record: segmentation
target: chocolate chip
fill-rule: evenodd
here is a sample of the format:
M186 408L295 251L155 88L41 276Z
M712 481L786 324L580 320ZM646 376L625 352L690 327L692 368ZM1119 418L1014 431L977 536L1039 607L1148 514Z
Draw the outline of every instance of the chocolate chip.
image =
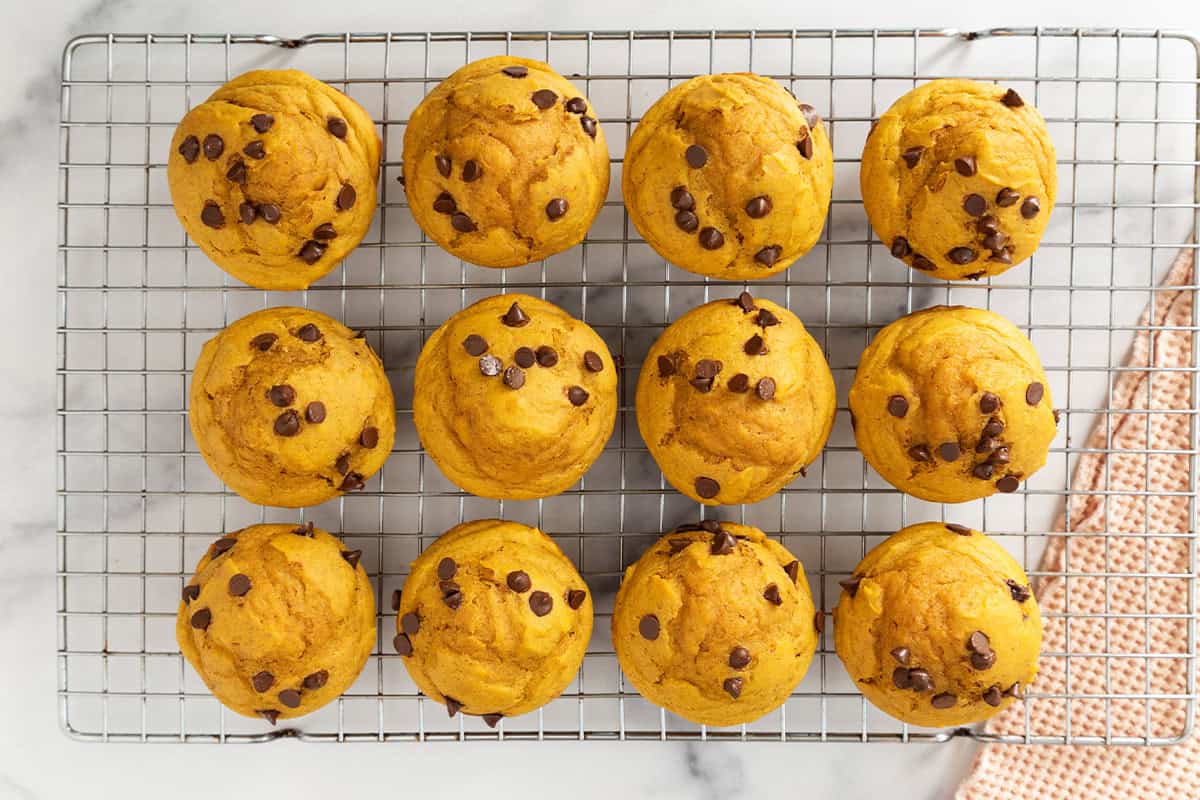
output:
M990 650L990 640L988 636L981 631L974 631L969 636L966 645L967 649L972 652L986 652Z
M855 597L862 580L863 579L859 576L852 575L851 577L839 581L839 585L848 593L851 598Z
M435 156L435 166L439 173L444 177L450 177L452 166L452 160L447 156L440 154Z
M365 483L361 474L351 472L345 477L339 487L341 491L355 491L365 488Z
M201 213L201 220L207 226L218 230L224 226L225 220L223 213L218 205L213 201L206 201Z
M288 410L278 416L275 421L273 427L275 433L280 436L287 437L291 437L297 435L300 430L300 421L298 413L294 410Z
M338 117L329 117L327 120L327 129L331 134L340 139L344 140L348 132L348 126L345 120Z
M352 208L356 201L356 191L352 185L348 184L344 184L339 191L335 204L339 210L348 210Z
M964 210L972 217L979 217L983 215L986 209L986 201L980 194L969 194L964 198L963 205Z
M809 128L812 129L817 127L821 124L821 119L813 106L805 103L800 103L799 108L804 117Z
M550 613L553 607L553 598L546 592L538 590L533 592L529 598L529 605L534 614L539 617L543 617Z
M938 448L938 454L944 461L953 462L957 460L961 455L961 451L958 444L953 442L942 443Z
M977 170L976 160L974 156L961 156L955 159L954 164L956 171L961 175L965 177L970 177L976 174Z
M231 596L237 597L241 597L247 594L250 590L252 586L251 578L244 574L238 573L230 578L228 584L228 591Z
M991 668L994 664L996 660L996 655L994 651L989 650L984 652L972 653L970 657L970 662L973 668L980 671L984 671Z
M470 217L462 212L452 213L451 220L452 227L456 230L463 233L473 232L477 230L477 226Z
M1028 385L1025 395L1025 398L1028 405L1035 406L1043 399L1044 393L1044 386L1039 382L1033 382Z
M949 531L961 536L971 536L971 530L965 526L951 523L946 523L945 526Z
M992 465L985 462L976 465L973 469L972 474L977 478L983 480L990 480L994 472L994 468Z
M261 134L267 132L272 126L274 122L274 118L271 114L263 113L254 114L250 119L250 124L256 132Z
M1029 599L1032 595L1030 587L1026 585L1022 585L1011 579L1006 579L1005 583L1008 587L1013 600L1019 603L1022 603Z
M990 414L996 411L1000 406L1001 402L998 396L990 392L985 392L980 396L979 406L981 411L986 414Z
M783 601L780 591L777 584L772 583L767 586L764 591L763 594L764 599L776 606L781 606Z
M722 233L713 227L704 227L699 234L699 242L703 248L710 250L716 250L721 248L725 241Z
M239 206L239 216L242 223L248 225L253 223L257 215L257 212L254 206L248 202L242 202Z
M909 403L906 398L900 395L893 395L888 399L887 410L893 416L899 418L904 418L909 410Z
M933 460L932 454L926 445L914 445L908 449L908 456L915 461L922 462L929 462Z
M892 678L893 685L898 689L904 690L911 688L911 675L910 670L904 667L897 667L893 669Z
M748 391L749 387L749 377L744 373L739 373L732 376L729 380L727 384L728 389L735 393L743 393Z
M357 567L361 558L362 550L356 550L344 551L340 552L342 557L353 569Z
M454 577L457 571L457 564L453 558L445 557L438 564L436 572L439 579L447 581Z
M243 148L243 153L247 156L259 160L265 158L266 154L264 143L260 140L256 140L249 143Z
M214 162L223 153L224 147L224 141L218 134L208 134L203 141L203 152L207 159Z
M771 267L778 261L782 254L782 247L778 245L769 245L759 250L755 255L755 261L767 267Z
M320 670L305 677L302 684L305 690L315 691L326 685L329 675L328 671L324 670Z
M798 141L796 145L798 150L802 157L810 161L814 154L814 148L811 136L807 135Z
M588 116L581 116L580 121L581 127L588 136L595 139L597 134L597 121L595 118Z
M514 354L514 360L518 367L527 369L533 366L536 361L533 350L528 347L520 347Z
M251 680L252 685L255 691L261 693L268 691L274 685L275 679L272 673L268 671L260 671L253 676Z
M294 529L290 532L295 535L303 536L307 538L314 538L314 523L310 520Z
M756 308L753 297L748 291L742 291L731 303L741 309L743 313L748 313Z
M248 172L245 163L240 158L232 162L225 175L227 179L242 186L246 185L248 178Z
M713 379L721 370L723 365L720 361L711 359L702 359L695 364L695 375L700 378L705 379Z
M263 220L269 224L274 224L278 223L281 217L281 211L278 205L268 203L259 205L257 209L259 214Z
M291 405L295 399L295 390L289 385L284 384L272 386L268 393L268 397L273 404L278 407L285 408Z
M216 558L233 548L237 540L231 537L223 537L214 542L211 548L211 558Z
M501 318L502 323L509 327L523 327L529 323L530 319L517 302L513 302L507 312Z
M305 414L305 418L309 423L318 424L324 421L326 417L326 409L324 404L319 401L313 401L306 406Z
M987 249L997 253L1005 249L1005 245L1008 240L1007 235L998 231L997 232L988 234L982 241L983 246Z
M493 377L501 373L502 367L502 361L493 355L485 355L479 359L479 367L480 371L484 376Z
M462 178L464 182L472 182L481 177L483 173L483 169L476 160L469 160L465 162L462 171Z
M670 377L676 373L676 368L673 360L665 355L661 355L657 357L657 365L659 372L659 377L662 378Z
M179 154L184 158L186 163L191 164L196 161L200 151L200 143L196 136L189 134L181 143L178 148Z
M719 520L708 519L700 522L696 526L699 530L703 530L714 534L720 532L722 529Z
M502 68L502 73L509 77L518 79L526 77L528 75L528 71L527 67L520 65L513 65Z
M362 446L368 449L372 449L377 446L379 438L379 432L376 427L370 426L365 428L360 435L359 442Z
M941 693L934 696L931 701L932 707L939 709L946 709L954 707L957 703L957 697L951 693Z
M733 552L736 547L736 539L728 532L722 529L718 529L714 534L709 548L712 555L727 555Z
M989 706L998 707L1001 703L1003 698L1001 690L998 684L993 684L983 693L982 698Z
M1009 87L1001 99L1001 102L1006 106L1012 108L1017 108L1025 105L1020 95L1014 90Z
M699 218L691 211L680 210L675 215L675 224L682 230L687 233L693 233L699 226Z
M457 210L457 204L453 197L447 192L442 191L435 200L432 206L434 211L443 214L454 214Z
M898 646L890 651L891 655L900 665L909 666L911 654L909 648L902 646Z
M417 613L413 612L409 612L402 616L400 622L402 632L410 636L417 634L420 629L420 619Z
M565 595L565 599L569 608L576 610L580 608L586 598L586 591L577 589L569 589Z
M280 713L278 710L268 709L255 711L273 726L277 723Z
M543 89L535 91L531 96L531 99L535 106L542 110L548 109L555 105L557 101L557 94L549 89Z
M586 403L589 397L589 393L580 386L572 386L568 389L567 396L570 403L574 406L579 407Z
M1040 211L1040 201L1035 197L1030 196L1025 199L1020 208L1021 216L1025 219L1032 219L1037 216Z
M398 655L405 656L411 656L414 651L411 640L408 635L401 633L395 636L393 640L393 646Z
M989 419L982 430L982 434L986 437L994 437L1000 435L1005 429L1005 425L1003 421L998 418L994 417Z
M685 158L688 164L693 168L700 168L704 167L708 159L707 151L701 146L696 144L692 144L685 149Z
M818 635L823 634L825 627L823 611L819 610L814 612L814 627Z
M915 167L919 161L925 148L921 146L914 146L907 149L902 153L902 157L905 162L907 167L911 169Z
M460 586L456 583L452 581L439 581L439 587L442 593L442 600L445 605L452 610L456 610L461 607L463 596Z
M597 373L603 371L604 366L601 358L595 351L587 350L583 356L583 362L586 370Z
M452 718L464 708L464 704L457 700L446 695L444 698L448 714L448 716Z
M1001 207L1008 207L1014 205L1020 198L1020 194L1011 188L1006 187L1000 190L997 194L995 200L996 204Z
M185 603L189 603L194 600L198 599L200 592L200 586L197 584L192 584L183 587L182 594L182 599Z
M1014 682L1013 684L1003 691L1003 695L1008 697L1019 698L1021 697L1020 686L1020 682Z
M919 693L931 690L933 687L933 682L932 678L926 670L917 668L909 670L910 688L914 691Z
M1011 248L1006 247L994 253L989 257L989 261L1007 264L1012 264Z
M482 715L482 720L491 728L495 728L504 716L499 713L490 713Z
M891 245L890 251L893 256L899 259L903 259L912 253L911 247L908 241L905 237L896 237L893 241Z
M764 217L772 210L773 205L769 196L762 195L753 198L746 204L745 211L748 216L756 219Z
M669 549L668 556L673 556L684 550L692 543L691 540L685 539L672 539L668 541Z
M326 248L324 244L314 240L309 240L303 245L298 254L299 257L309 265L316 263L324 253Z
M764 354L768 351L762 336L758 334L755 334L744 343L743 348L744 352L748 355L753 356Z
M553 221L558 219L565 215L569 209L569 202L564 198L554 198L547 203L545 210L547 218Z
M568 112L576 114L584 114L587 109L587 103L585 99L577 96L569 99L565 103L565 107Z
M200 630L207 630L212 621L212 615L209 609L205 608L194 612L190 618L190 623L191 627Z
M682 186L677 186L672 191L670 197L672 207L681 211L692 211L695 207L695 201L693 196Z
M529 575L523 571L517 570L508 573L506 577L506 583L509 589L517 593L523 593L531 588L531 580Z
M314 230L312 234L314 239L325 241L334 239L337 235L336 228L330 223L323 223Z
M917 269L925 271L933 271L936 267L931 261L922 255L914 253L912 261L912 266Z
M526 377L525 372L519 367L514 365L505 369L503 377L503 383L510 388L516 390L521 388L525 385Z
M764 401L769 401L774 398L776 391L776 383L774 379L770 377L764 377L757 382L756 389L756 393L759 398Z
M757 315L756 322L759 326L764 328L774 326L780 324L779 319L770 311L766 309L761 309Z
M798 560L794 560L785 565L784 568L785 572L794 585L798 581L800 564Z
M735 669L742 669L749 665L751 658L749 651L743 647L739 646L733 648L730 652L728 659L729 666Z
M660 632L660 624L658 618L652 614L647 614L642 617L639 622L639 632L643 638L652 641L658 639Z
M320 329L313 323L307 323L299 328L295 335L302 341L306 343L313 343L319 340L322 336Z
M470 356L477 357L486 352L488 348L488 344L484 338L477 334L470 334L462 342L463 347Z
M402 600L402 589L396 589L392 591L391 600L391 607L393 611L398 611Z
M1053 413L1053 417L1056 427L1060 423L1062 411L1062 409L1054 409L1052 413Z
M960 246L952 249L946 254L947 258L953 263L960 265L968 264L976 260L977 254L975 250L971 248Z
M726 678L723 684L724 690L734 699L738 699L742 693L743 687L743 679L739 677Z
M277 335L270 333L263 333L255 336L250 342L251 347L262 352L267 352L277 340Z

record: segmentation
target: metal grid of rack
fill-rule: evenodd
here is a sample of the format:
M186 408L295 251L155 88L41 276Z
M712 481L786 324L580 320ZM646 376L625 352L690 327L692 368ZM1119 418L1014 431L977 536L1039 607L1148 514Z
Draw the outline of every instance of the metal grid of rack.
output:
M1142 309L1159 297L1158 279L1200 221L1200 42L1186 33L1136 30L1008 29L973 33L944 30L889 30L330 34L293 39L245 35L88 35L69 42L63 60L58 265L58 657L60 722L73 737L105 741L259 741L287 735L312 740L728 739L790 741L915 741L982 733L909 728L870 707L843 673L827 631L808 675L783 708L752 724L721 730L691 725L645 703L622 678L608 638L612 601L622 570L665 530L704 511L666 486L638 435L631 402L642 357L666 323L704 300L736 294L743 286L711 282L670 267L635 235L619 201L621 155L638 116L670 85L699 73L750 70L773 76L824 114L835 152L835 200L818 247L784 273L747 287L792 308L824 346L839 387L838 420L826 451L805 476L763 503L705 512L752 523L777 536L803 560L819 607L829 610L845 577L865 551L904 524L946 518L988 531L1035 575L1067 580L1066 624L1070 642L1070 518L1064 571L1038 572L1039 556L1070 493L1070 471L1094 422L1128 412L1108 410L1109 391ZM361 549L379 599L380 643L388 642L395 621L386 601L421 548L459 520L497 515L537 525L552 534L583 571L596 599L597 628L580 674L563 696L540 711L491 729L420 697L388 645L378 646L359 680L338 702L278 730L223 710L179 655L172 633L178 592L205 546L223 532L261 521L311 520ZM231 76L256 67L299 67L349 93L375 117L385 147L380 205L372 230L343 266L303 293L263 292L230 280L187 240L172 214L165 176L167 145L181 115ZM432 85L469 60L501 52L543 59L585 87L613 151L614 187L585 244L542 263L497 272L463 264L431 244L413 223L396 180L406 117ZM493 502L462 494L424 458L411 424L411 374L422 342L451 312L506 289L537 293L589 322L624 359L618 428L599 461L577 488L538 502ZM398 401L398 434L389 462L363 492L299 512L252 506L227 490L207 470L187 432L186 381L199 346L230 321L261 307L286 304L313 306L364 332L386 364ZM906 312L938 303L978 305L1005 314L1029 334L1042 356L1063 421L1048 462L1019 492L955 507L925 503L897 493L867 467L853 445L844 398L860 352L873 332ZM945 284L911 272L873 238L858 196L857 160L870 124L894 99L921 81L954 75L1003 82L1039 105L1058 148L1061 192L1042 246L1032 261L979 284ZM1196 696L1195 595L1189 591L1188 635L1168 652L1118 653L1104 640L1092 659L1166 659L1186 673L1186 694L1165 696L1147 682L1144 693L1090 693L1085 700L1146 704L1145 731L1072 732L1071 714L1086 698L1072 685L1070 664L1083 650L1044 654L1067 662L1066 692L1050 696L1065 706L1066 731L1002 736L1013 743L1169 744L1189 734ZM1156 532L1149 524L1133 536L1187 538L1186 573L1136 572L1145 585L1193 578L1196 532ZM1186 723L1171 731L1152 724L1149 705L1164 698L1187 702ZM1189 494L1195 512L1197 425L1192 411Z

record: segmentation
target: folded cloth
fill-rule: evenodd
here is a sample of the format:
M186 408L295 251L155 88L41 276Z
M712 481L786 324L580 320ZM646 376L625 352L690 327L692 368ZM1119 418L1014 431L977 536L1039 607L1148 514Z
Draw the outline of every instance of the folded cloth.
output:
M1169 288L1193 284L1193 250L1180 255L1142 316L1125 367L1113 382L1109 408L1095 427L1078 462L1068 502L1043 556L1041 570L1051 573L1035 589L1047 625L1039 674L1031 693L1048 694L1008 708L988 724L987 733L1036 736L1176 738L1186 731L1187 670L1190 551L1190 461L1192 413L1192 290ZM1166 798L1200 798L1200 738L1192 735L1177 747L984 745L956 796L960 800ZM1182 577L1146 577L1166 573Z

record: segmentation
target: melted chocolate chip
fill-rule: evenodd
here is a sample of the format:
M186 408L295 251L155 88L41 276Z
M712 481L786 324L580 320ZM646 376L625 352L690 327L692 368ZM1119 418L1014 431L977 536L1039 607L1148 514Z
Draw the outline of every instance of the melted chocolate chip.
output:
M782 605L783 600L779 588L777 584L772 583L767 586L763 593L763 598L774 605L778 606Z
M451 224L454 229L462 233L469 233L477 230L477 226L471 218L464 213L456 212L451 215Z
M565 599L569 608L576 610L580 608L586 598L586 591L577 589L571 589L566 592Z
M644 638L651 641L656 640L660 634L660 624L658 618L652 614L647 614L642 617L639 622L639 633Z
M699 226L699 218L691 211L681 210L676 213L674 218L677 226L686 233L691 233L696 231Z
M446 214L454 214L457 210L457 205L452 195L443 191L434 200L432 207L435 212Z
M1020 96L1015 90L1009 88L1001 98L1001 102L1006 106L1012 108L1017 108L1024 105L1023 99Z
M483 168L476 160L467 160L463 166L462 171L462 178L464 182L473 182L481 177L483 173Z
M933 271L936 267L929 259L919 254L913 254L912 266L917 269L925 271Z
M925 147L918 146L914 146L906 149L902 154L902 157L905 162L906 166L910 169L914 168L920 160Z
M723 684L723 689L734 699L738 699L742 692L744 683L742 678L738 677L726 678Z
M400 620L400 624L402 632L410 636L417 634L420 629L420 619L417 613L413 612L409 612L402 616Z
M178 152L184 159L186 163L191 164L197 160L200 150L200 144L198 138L193 135L188 135L181 143L178 148Z
M984 702L993 707L997 707L1001 704L1003 697L1002 692L998 684L993 684L983 693L982 698Z
M744 373L739 373L732 376L727 383L727 387L731 392L738 393L744 393L748 391L749 387L749 376Z
M807 160L811 160L814 154L814 147L812 137L806 133L803 138L797 141L796 146L801 156Z
M906 398L900 395L893 395L888 399L887 409L890 414L897 418L904 418L909 410L909 403Z
M985 392L980 396L979 406L981 411L986 414L990 414L996 411L1000 406L1001 402L998 396L990 392Z
M957 697L951 693L941 693L934 696L931 701L932 706L937 709L946 709L954 707L957 703Z
M189 603L194 600L198 599L200 592L200 586L197 584L192 584L183 587L182 594L182 599L185 603Z
M593 139L595 139L597 134L597 121L595 118L585 115L580 118L581 127L586 134Z
M974 156L960 156L954 160L954 167L959 174L965 177L970 177L975 175L977 171L976 160Z
M997 194L995 200L996 204L1001 207L1008 207L1014 205L1020 198L1020 194L1011 188L1006 187L1001 189Z
M255 691L259 693L263 693L267 691L274 685L275 679L272 673L268 671L260 671L253 676L251 680L252 685Z
M294 410L289 409L278 416L274 422L273 429L277 435L285 437L291 437L297 435L300 430L300 419L298 413Z
M269 709L265 709L263 710L259 710L255 712L261 716L273 726L275 726L280 715L279 710Z
M695 201L693 196L682 186L677 186L672 191L670 197L670 201L673 208L683 211L692 211L695 207Z
M550 613L553 607L553 599L551 595L546 592L538 590L531 593L528 602L531 610L536 616L541 617L545 616Z
M192 628L200 630L207 630L212 620L212 615L209 609L205 608L195 611L190 618L190 624Z
M326 249L325 245L315 240L309 240L303 245L298 254L299 258L309 265L315 264L323 255Z
M570 403L574 406L578 407L584 405L588 399L589 393L581 387L577 386L571 386L568 390L567 395Z
M783 566L785 573L794 584L798 581L800 564L798 560L794 560Z
M1044 398L1044 386L1039 382L1033 382L1028 385L1025 395L1025 398L1028 405L1035 406Z
M242 223L248 225L253 223L257 215L257 211L251 203L247 202L242 202L239 206L239 216Z
M915 461L922 462L930 462L934 459L927 445L914 445L907 450L909 457Z
M444 698L448 714L448 716L452 718L464 708L464 704L457 700L446 695Z
M218 134L208 134L203 141L203 151L206 158L210 161L214 161L224 152L224 140Z
M393 646L398 655L405 656L411 656L414 651L410 637L404 633L400 633L395 636L393 640Z
M462 342L463 347L470 356L477 357L486 352L488 348L488 343L483 337L477 334L470 334Z
M372 449L377 446L379 438L379 432L376 427L370 426L365 428L360 435L359 440L360 445L368 449Z
M971 530L965 526L952 523L946 523L945 526L949 531L961 536L971 536Z
M977 254L975 250L971 248L962 246L951 249L945 256L953 263L959 265L966 265L976 260Z
M307 323L299 328L296 333L297 338L306 343L314 343L323 337L319 329L315 324Z
M569 99L564 104L567 111L576 114L584 114L587 110L587 103L585 99L577 96Z
M228 592L231 596L238 597L244 596L249 592L252 587L251 579L245 574L239 573L231 577L228 582Z
M839 585L848 593L851 598L855 597L862 580L863 579L859 576L852 575L851 577L839 581Z
M509 77L517 79L523 78L528 75L528 71L527 67L520 65L512 65L502 68L502 73Z
M345 120L338 117L330 117L327 120L327 130L338 139L345 139L348 132L348 126Z
M778 245L770 245L760 249L755 255L755 261L763 266L770 267L777 263L782 254L782 247Z
M949 442L939 445L938 450L938 454L945 462L954 462L960 457L961 451L959 445L953 442Z
M450 177L452 166L452 161L448 156L441 154L435 155L435 166L439 173L444 177Z
M657 365L659 372L659 378L666 378L676 374L676 369L674 361L670 358L664 355L657 356Z
M736 539L728 531L718 528L713 534L712 540L710 544L710 552L714 555L727 555L733 552L736 548Z
M531 99L535 106L542 110L547 110L556 104L558 98L556 93L548 89L543 89L535 91L531 96Z
M520 347L514 354L514 360L517 366L526 369L531 368L536 362L536 358L533 350L528 347Z
M1025 199L1020 208L1021 216L1025 219L1032 219L1037 216L1040 211L1040 201L1035 197L1030 196Z
M585 369L591 372L598 373L603 371L604 366L601 358L595 351L587 350L583 356L583 361Z
M319 689L326 685L329 675L328 671L324 670L320 670L305 677L303 681L303 687L307 690L314 691Z
M979 217L983 215L986 209L986 201L980 194L969 194L964 198L963 205L964 210L972 217Z
M708 499L714 498L720 492L720 486L717 481L708 477L702 476L695 479L694 484L695 491L701 498Z
M912 253L911 247L908 241L905 237L896 237L893 241L891 245L890 251L893 256L899 259L903 259Z
M313 238L318 240L325 241L334 239L337 235L336 228L330 223L323 223L313 230Z
M708 159L707 151L700 145L693 144L687 147L685 151L685 158L689 166L696 169L704 167Z
M223 227L225 222L225 217L219 206L213 201L206 201L201 213L201 221L210 228L219 229Z
M1019 603L1023 603L1032 596L1031 588L1027 585L1022 585L1011 579L1006 579L1005 583L1008 587L1013 600Z
M699 243L704 249L711 250L716 250L721 248L724 244L724 235L714 227L704 227L699 234Z
M1019 487L1019 480L1014 476L1009 475L1003 477L996 482L996 486L999 491L1003 493L1011 493L1016 491Z
M248 171L244 162L240 159L237 159L232 162L225 175L226 179L238 184L244 187L247 183L248 179Z
M547 218L553 221L558 219L565 215L569 209L569 202L564 198L554 198L547 203L545 210Z
M281 211L278 205L269 203L259 205L257 209L260 217L266 222L273 225L279 222L281 215Z
M273 115L265 113L259 113L254 115L250 119L250 124L256 132L261 134L266 132L271 128L274 123L274 119Z
M531 588L532 583L529 575L523 571L517 570L508 573L506 577L506 583L509 589L517 593L523 593L527 591Z

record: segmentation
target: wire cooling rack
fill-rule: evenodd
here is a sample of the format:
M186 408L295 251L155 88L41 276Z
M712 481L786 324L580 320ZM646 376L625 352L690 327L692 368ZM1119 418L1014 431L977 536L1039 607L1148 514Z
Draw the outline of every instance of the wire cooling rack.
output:
M1069 473L1093 424L1108 412L1110 388L1144 307L1156 301L1160 276L1200 222L1198 41L1188 34L1145 30L1008 29L969 33L947 30L343 34L302 37L211 35L88 35L68 43L63 62L58 265L58 652L60 717L64 729L78 738L108 741L257 741L287 735L313 740L674 739L905 741L984 735L968 729L937 731L904 726L866 704L840 666L828 630L808 674L785 706L753 724L721 730L694 726L646 704L622 678L608 637L612 603L622 570L667 528L696 518L701 509L666 486L637 433L631 402L641 359L666 323L704 300L735 295L742 286L705 281L668 265L639 239L623 213L619 191L623 146L641 113L672 84L700 73L743 70L774 76L824 115L835 153L834 200L825 234L815 249L786 272L748 287L795 310L824 347L839 386L839 411L829 446L805 477L760 504L706 512L755 524L776 535L804 562L819 607L830 610L842 579L870 547L904 524L944 518L987 530L1035 575L1062 575L1068 585L1066 624L1070 643L1072 569L1052 573L1036 570L1054 519L1070 496ZM386 602L420 549L454 523L498 515L543 527L578 564L596 597L597 629L579 676L558 701L493 730L420 697L389 645L378 646L358 681L338 702L279 729L224 711L178 654L172 630L180 589L206 545L223 532L257 522L308 519L345 537L375 581L382 643L390 642L395 618ZM380 207L371 231L340 268L303 293L263 292L232 281L187 240L172 214L165 175L171 131L187 110L242 70L261 67L305 69L356 97L376 119L385 150ZM587 88L612 150L614 174L609 198L585 244L542 263L500 272L464 265L429 242L414 224L397 181L405 120L424 94L464 62L499 52L542 58ZM411 422L412 373L422 341L449 315L477 299L508 289L539 294L589 322L625 360L618 429L597 463L576 488L543 501L497 503L462 494L423 456ZM385 362L399 402L397 439L388 463L363 491L301 512L252 506L224 488L207 469L187 431L185 383L200 346L226 324L259 307L309 305L364 331ZM1047 465L1017 493L958 506L933 505L899 494L867 467L853 445L844 398L861 350L879 327L914 309L947 302L992 308L1022 326L1039 350L1063 419ZM1059 151L1060 194L1041 248L1032 260L981 284L945 284L908 270L874 239L860 204L856 163L870 124L893 100L921 81L957 75L1001 82L1037 102ZM1177 742L1191 731L1196 691L1195 594L1189 593L1188 635L1162 651L1118 652L1107 638L1045 655L1066 661L1066 692L1050 696L1065 709L1066 729L1002 737L1009 742L1155 744ZM1084 692L1072 683L1071 663L1082 658L1166 660L1186 675L1186 691ZM1190 554L1186 573L1104 572L1104 583L1121 576L1164 587L1195 574L1195 533L1155 531L1151 523L1134 537L1185 536ZM1110 708L1115 702L1145 705L1144 731L1113 730ZM1166 729L1152 720L1151 704L1164 699L1186 702L1185 722ZM1192 411L1189 495L1195 513L1196 416ZM1149 628L1157 615L1110 613L1105 624L1128 618ZM1103 725L1071 725L1101 703Z

